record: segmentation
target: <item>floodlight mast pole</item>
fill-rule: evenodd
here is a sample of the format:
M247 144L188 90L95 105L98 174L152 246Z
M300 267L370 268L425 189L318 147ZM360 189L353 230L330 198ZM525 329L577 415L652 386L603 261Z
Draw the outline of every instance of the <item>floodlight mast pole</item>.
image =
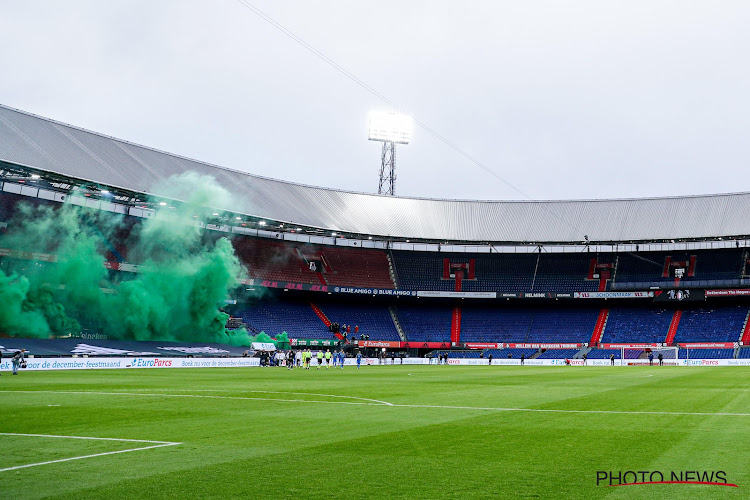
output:
M395 163L396 159L395 144L394 142L384 141L383 143L381 155L381 163L378 194L382 194L394 196L395 194Z

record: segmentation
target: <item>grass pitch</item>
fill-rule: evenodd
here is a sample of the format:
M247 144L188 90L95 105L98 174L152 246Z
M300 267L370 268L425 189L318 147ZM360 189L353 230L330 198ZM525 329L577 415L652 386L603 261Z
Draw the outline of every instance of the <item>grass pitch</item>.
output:
M0 383L0 470L0 495L6 498L283 498L493 498L514 497L559 498L750 498L750 369L741 367L557 367L368 366L361 369L289 371L283 368L103 370L92 371L23 372L15 378L3 372ZM597 471L725 471L726 480L740 487L674 484L609 487L597 483ZM113 438L117 440L72 439L52 436ZM52 463L12 469L41 462Z

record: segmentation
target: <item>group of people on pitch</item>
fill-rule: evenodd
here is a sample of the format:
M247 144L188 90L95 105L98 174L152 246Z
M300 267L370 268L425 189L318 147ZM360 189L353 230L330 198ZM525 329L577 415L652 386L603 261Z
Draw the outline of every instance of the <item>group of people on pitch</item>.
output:
M339 367L343 369L346 356L343 350L334 351L332 354L329 348L325 352L320 350L315 354L309 349L295 351L291 350L287 351L286 367L291 370L295 367L307 369L309 370L315 358L317 361L317 370L324 366L327 370L332 364L334 368Z

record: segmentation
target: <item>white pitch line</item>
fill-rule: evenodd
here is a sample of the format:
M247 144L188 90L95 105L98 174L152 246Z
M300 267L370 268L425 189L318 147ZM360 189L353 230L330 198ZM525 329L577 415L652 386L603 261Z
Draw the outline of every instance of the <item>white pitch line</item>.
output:
M520 408L487 407L439 405L397 404L398 403L385 404L368 402L348 401L323 401L298 399L260 398L236 396L220 396L189 394L165 394L143 393L111 392L83 391L0 391L0 393L39 393L62 394L92 395L131 396L160 397L193 398L282 402L312 403L375 406L386 406L392 408L456 409L463 410L510 412L568 413L573 414L615 414L638 415L689 416L719 416L750 417L750 413L707 412L645 411L610 410L579 410Z
M246 390L239 390L243 392L270 394L280 394L303 395L329 397L351 399L374 402L384 405L392 406L394 404L384 401L375 399L351 396L316 393L300 392L276 391ZM237 392L239 389L183 389L182 392L210 392L214 393L219 392ZM175 389L163 388L165 389L144 389L144 391L148 390L155 391L161 391L166 392L175 391ZM128 394L130 393L118 392L113 394ZM137 395L146 395L148 394L138 392ZM164 394L152 394L155 395L166 395ZM21 392L19 391L8 391L11 392ZM29 391L32 392L42 392L40 391Z
M175 442L114 438L107 438L80 436L67 436L39 434L9 433L0 433L3 436L12 436L35 437L89 440L115 441L124 442L157 443L149 446L135 448L73 457L16 466L0 469L0 472L15 470L43 465L97 457L131 452L170 446L179 445L183 443Z
M384 405L393 406L393 404L388 402L374 399L358 397L350 396L337 395L314 393L293 392L275 391L265 391L251 390L246 392L254 393L277 394L284 394L303 395L318 396L340 398L353 399L357 400L368 401L378 403Z
M17 433L10 433L0 432L0 435L11 436L33 437L54 438L68 439L91 440L113 441L145 443L164 444L168 444L172 445L181 443L170 442L166 441L145 440L137 439L113 438L97 437L81 436L59 435L39 434Z

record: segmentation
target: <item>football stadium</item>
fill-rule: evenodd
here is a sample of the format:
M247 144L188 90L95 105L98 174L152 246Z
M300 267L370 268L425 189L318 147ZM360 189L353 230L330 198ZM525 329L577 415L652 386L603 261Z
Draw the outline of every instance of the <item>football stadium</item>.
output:
M750 193L667 198L549 201L460 201L375 195L309 186L242 173L100 134L0 105L0 323L2 415L0 489L32 498L298 497L321 494L342 498L458 498L523 496L556 498L747 497L750 430Z

